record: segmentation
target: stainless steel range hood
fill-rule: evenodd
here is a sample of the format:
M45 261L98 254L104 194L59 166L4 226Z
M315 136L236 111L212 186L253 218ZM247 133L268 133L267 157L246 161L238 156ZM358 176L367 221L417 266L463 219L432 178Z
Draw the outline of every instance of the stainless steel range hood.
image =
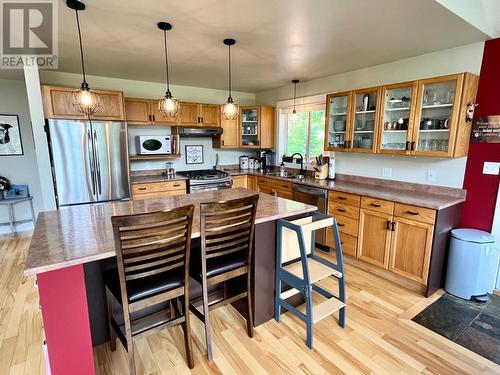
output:
M178 127L178 133L180 137L204 137L209 138L217 136L221 134L222 134L222 128L211 128L195 127L191 128L185 127Z

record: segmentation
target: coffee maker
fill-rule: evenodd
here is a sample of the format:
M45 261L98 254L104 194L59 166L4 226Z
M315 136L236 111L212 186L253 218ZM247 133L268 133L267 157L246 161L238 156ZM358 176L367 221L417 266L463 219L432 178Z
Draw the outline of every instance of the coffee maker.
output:
M257 158L260 162L260 167L262 171L266 171L274 167L274 152L273 152L269 150L260 150L258 151L257 152Z

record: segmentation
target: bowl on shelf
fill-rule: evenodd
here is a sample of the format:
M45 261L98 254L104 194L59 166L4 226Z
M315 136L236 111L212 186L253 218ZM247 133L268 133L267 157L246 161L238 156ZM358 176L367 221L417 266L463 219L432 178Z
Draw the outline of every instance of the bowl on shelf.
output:
M367 149L372 148L373 143L373 139L371 138L363 138L361 141L361 147Z
M338 120L334 121L334 130L337 131L345 131L346 127L346 121L344 120Z

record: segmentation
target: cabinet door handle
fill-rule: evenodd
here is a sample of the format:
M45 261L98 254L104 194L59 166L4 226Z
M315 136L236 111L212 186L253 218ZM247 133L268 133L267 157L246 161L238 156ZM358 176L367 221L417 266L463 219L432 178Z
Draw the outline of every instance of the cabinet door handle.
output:
M372 203L369 204L372 206L378 208L382 207L381 206L380 204Z
M145 191L143 190L147 190L147 188L145 187L141 187L137 190Z
M411 144L411 151L414 151L415 149L415 141L412 141Z
M391 225L391 231L395 231L395 227L396 223L394 222L392 222Z
M152 117L152 121L155 122L156 121L155 116L153 113Z
M343 196L338 196L337 198L340 200L346 200L347 198Z
M343 145L340 147L347 148L347 141L344 141Z
M175 184L172 186L176 187L180 187L182 185L180 184Z
M200 117L200 123L202 123L203 125L204 121L204 117Z
M408 211L405 212L409 214L412 215L416 215L420 214L417 212L408 210Z
M221 141L222 145L223 147L224 145L224 140Z
M345 224L337 223L338 226L343 227L345 226Z
M341 208L336 209L340 212L346 212L346 210L342 208Z
M351 148L352 143L350 139L348 142L348 148Z
M408 141L407 140L405 150L410 150L410 142Z
M386 229L390 231L391 230L391 226L392 222L391 221L387 221Z

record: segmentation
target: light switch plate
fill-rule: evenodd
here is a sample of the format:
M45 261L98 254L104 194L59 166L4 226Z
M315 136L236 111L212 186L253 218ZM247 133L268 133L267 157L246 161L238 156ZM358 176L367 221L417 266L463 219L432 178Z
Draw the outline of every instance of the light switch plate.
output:
M382 176L385 177L391 177L392 175L392 168L384 167L382 170Z
M500 162L484 162L483 169L483 174L495 175L499 175L500 171Z
M429 169L427 172L427 181L431 181L431 182L435 181L436 177L436 173L435 170L433 170Z

